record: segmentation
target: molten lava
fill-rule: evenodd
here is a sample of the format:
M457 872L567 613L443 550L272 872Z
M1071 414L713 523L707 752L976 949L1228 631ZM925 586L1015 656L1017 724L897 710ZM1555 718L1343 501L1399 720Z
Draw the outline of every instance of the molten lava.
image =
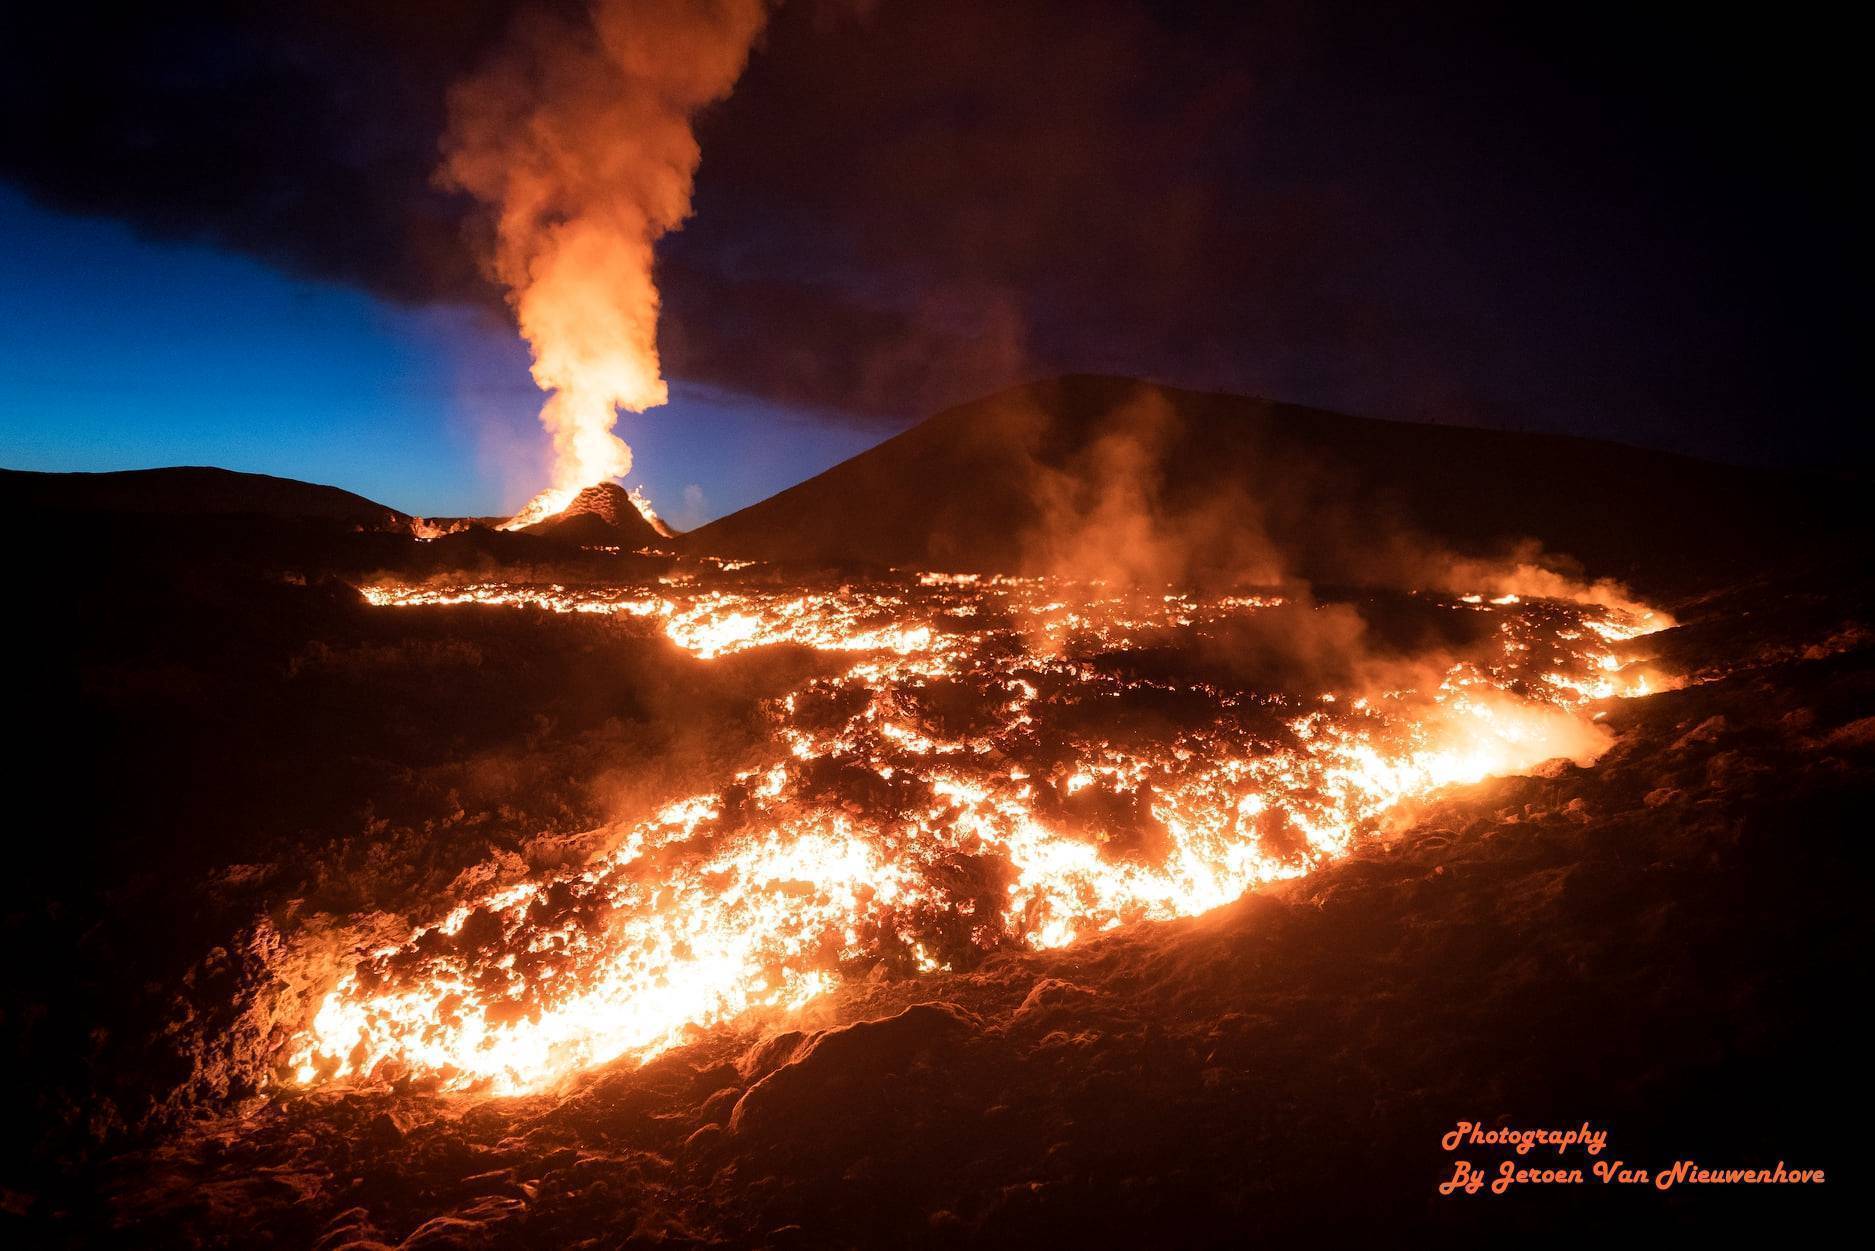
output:
M1483 615L1487 641L1389 689L1281 693L1138 673L1113 659L1152 646L1188 649L1234 624L1284 607L1276 595L1149 594L1053 580L930 574L817 591L667 578L655 588L487 584L369 589L375 605L480 604L611 615L626 629L654 628L699 659L784 643L842 657L837 673L808 681L770 706L768 759L617 831L614 850L585 867L494 890L416 928L403 940L359 955L291 1048L290 1076L299 1082L415 1076L443 1089L522 1094L618 1056L644 1060L750 1008L798 1006L845 977L881 966L907 975L968 966L998 947L1054 947L1131 922L1193 915L1344 854L1408 802L1441 788L1564 758L1587 764L1609 743L1589 704L1646 692L1661 679L1624 660L1621 644L1669 621L1604 605L1503 595L1434 601L1437 611Z
M583 488L576 486L548 488L532 498L519 510L497 528L504 531L515 531L525 529L564 512Z
M608 480L579 488L552 488L539 494L498 528L505 531L525 530L548 522L580 515L592 517L609 529L625 529L624 519L633 515L642 522L648 537L671 538L675 534L657 513L640 486L626 491Z

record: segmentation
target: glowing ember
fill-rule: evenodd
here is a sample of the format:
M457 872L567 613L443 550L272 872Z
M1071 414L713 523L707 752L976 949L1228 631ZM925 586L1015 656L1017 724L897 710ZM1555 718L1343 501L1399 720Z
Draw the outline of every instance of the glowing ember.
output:
M701 659L783 642L852 657L839 676L811 680L771 707L772 758L619 832L615 851L584 868L491 893L362 958L330 993L291 1055L297 1081L414 1075L448 1088L524 1093L616 1056L645 1059L755 1005L798 1006L848 974L883 965L906 974L966 966L998 946L1054 947L1132 921L1192 915L1343 854L1408 799L1560 757L1587 763L1610 741L1585 704L1645 692L1661 681L1623 663L1617 643L1671 623L1646 611L1504 594L1435 602L1445 612L1489 614L1488 640L1394 689L1326 691L1305 698L1137 673L1123 659L1154 647L1193 648L1283 603L1277 596L1155 594L1032 579L924 574L819 593L765 586L697 588L676 577L655 588L488 584L370 589L372 603L520 605L641 620Z
M674 533L657 513L640 486L625 492L607 480L589 486L549 489L534 497L518 512L497 528L509 531L520 530L566 514L583 512L596 515L609 524L618 524L621 501L631 507L657 535L666 538L674 537Z
M563 513L583 487L575 485L550 488L533 497L515 514L497 528L506 531L519 530Z
M667 538L674 537L674 533L658 514L641 487L632 487L628 494L629 500L648 525L661 536Z

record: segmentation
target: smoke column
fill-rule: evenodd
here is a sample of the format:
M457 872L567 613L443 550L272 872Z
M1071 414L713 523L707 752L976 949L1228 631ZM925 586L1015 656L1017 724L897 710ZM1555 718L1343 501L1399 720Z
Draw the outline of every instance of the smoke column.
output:
M595 0L584 18L526 13L508 44L482 70L452 89L439 182L472 195L489 208L493 235L489 269L504 286L533 355L532 377L549 395L540 415L553 447L553 485L509 524L513 527L559 511L581 487L624 475L633 463L629 446L613 432L620 407L637 413L667 400L655 341L660 300L653 278L653 244L688 218L700 152L691 123L698 110L729 95L766 20L765 0Z

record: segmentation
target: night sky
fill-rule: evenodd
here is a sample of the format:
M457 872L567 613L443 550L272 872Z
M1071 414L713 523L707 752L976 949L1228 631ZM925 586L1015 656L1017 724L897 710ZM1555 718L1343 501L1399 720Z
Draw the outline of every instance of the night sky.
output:
M1749 463L1859 468L1871 452L1850 341L1861 319L1859 75L1845 31L1700 9L1438 5L850 2L785 4L731 99L705 116L695 219L659 248L670 406L621 423L651 496L683 525L753 502L935 410L1011 382L1068 369L1122 373L1375 415L1588 434ZM503 511L539 486L544 450L525 350L475 263L470 206L432 184L447 89L505 37L517 2L181 6L125 17L98 5L10 6L0 37L0 464L50 470L205 462L332 482L423 514Z

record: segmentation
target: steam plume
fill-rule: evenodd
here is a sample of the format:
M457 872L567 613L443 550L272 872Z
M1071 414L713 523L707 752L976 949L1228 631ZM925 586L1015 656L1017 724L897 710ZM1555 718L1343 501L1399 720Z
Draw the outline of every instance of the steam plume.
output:
M474 196L489 208L493 232L490 271L507 289L521 332L533 349L533 379L550 395L540 414L553 445L553 487L523 513L557 512L581 487L628 473L631 448L613 432L619 408L640 412L668 399L655 341L660 300L653 276L653 244L689 217L700 150L691 125L696 112L730 93L766 18L765 0L595 0L584 19L530 13L500 55L452 91L440 182Z

